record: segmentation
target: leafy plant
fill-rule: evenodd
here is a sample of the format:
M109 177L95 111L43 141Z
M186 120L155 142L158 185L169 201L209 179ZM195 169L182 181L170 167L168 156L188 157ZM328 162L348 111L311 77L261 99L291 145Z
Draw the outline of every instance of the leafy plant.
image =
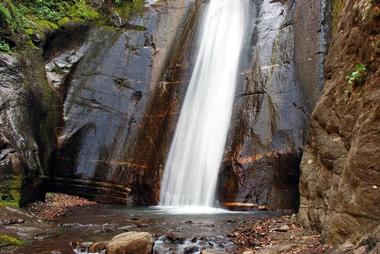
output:
M96 21L100 24L109 22L110 14L116 13L126 20L130 19L133 15L142 15L146 0L57 0L0 0L0 30L10 33L13 40L19 42L27 37L21 35L28 35L45 33L47 31L56 29L70 22L81 22ZM9 44L4 40L0 42L0 51L10 51Z
M90 7L87 4L85 0L77 0L75 3L75 5L71 6L68 8L67 9L66 15L72 18L79 18L87 21L90 20L94 20L98 18L99 18L99 13L94 9Z
M2 27L6 27L10 25L12 20L12 17L8 9L5 5L5 3L0 3L0 24Z
M7 0L3 0L0 4L0 27L10 30L12 32L23 32L28 25L28 23L24 16L22 14L19 8L16 7L11 1Z
M143 11L143 7L145 6L145 0L136 0L128 2L129 1L121 0L114 0L114 4L116 5L116 10L123 18L127 18L132 16L134 15L138 15L136 16L142 15Z
M349 85L353 85L358 86L356 85L361 85L365 82L367 73L367 67L363 64L360 63L355 66L355 70L350 73L347 77L346 79L347 79Z
M23 8L24 12L28 14L32 14L37 16L38 18L50 21L51 22L57 22L62 18L65 16L64 12L67 7L75 3L71 0L56 1L58 0L31 0L27 1L23 0L21 5L22 5L27 8Z
M2 39L0 39L0 51L7 52L9 52L11 50L10 46L7 42Z

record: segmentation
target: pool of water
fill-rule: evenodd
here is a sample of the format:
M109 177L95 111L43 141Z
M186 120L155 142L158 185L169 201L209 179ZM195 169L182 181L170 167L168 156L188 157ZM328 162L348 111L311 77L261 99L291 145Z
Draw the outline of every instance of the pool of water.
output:
M74 253L73 248L77 243L107 241L117 234L129 231L142 231L151 233L156 239L154 248L156 253L200 253L201 248L213 248L233 252L235 247L227 235L248 221L284 215L283 212L256 211L248 212L233 212L221 209L201 207L136 207L132 208L123 206L97 205L98 206L76 208L66 215L53 221L51 230L44 235L36 236L36 241L19 253L70 253Z

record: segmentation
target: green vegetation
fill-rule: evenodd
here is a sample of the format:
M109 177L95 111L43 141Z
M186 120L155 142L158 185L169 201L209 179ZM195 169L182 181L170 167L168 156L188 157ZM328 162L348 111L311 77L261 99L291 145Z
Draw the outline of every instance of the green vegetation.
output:
M88 4L86 0L17 0L13 7L15 9L21 14L27 25L23 27L25 32L29 34L34 32L35 30L56 29L60 26L70 21L83 22L100 19L100 13Z
M22 246L26 243L24 242L26 241L20 240L12 236L5 234L0 234L0 247L7 246Z
M116 10L123 18L127 19L127 18L132 16L133 15L142 15L144 4L145 6L145 0L135 0L129 3L124 0L114 0L114 2L116 6Z
M0 51L7 52L11 51L10 50L10 47L8 43L2 39L0 39Z
M355 66L355 70L350 73L347 77L348 84L351 85L356 86L361 85L365 82L367 73L367 69L365 65L360 63Z
M128 19L133 15L140 15L145 4L145 0L105 0L101 6L92 6L93 0L1 0L0 5L0 29L11 32L13 38L19 38L15 41L19 41L20 38L28 38L22 36L38 33L44 33L49 30L56 29L70 22L75 22L77 23L94 21L101 24L106 24L111 13L115 11L124 19ZM9 44L2 40L0 42L0 51L10 51Z
M20 177L16 176L12 176L10 175L0 179L0 206L18 206L19 201L20 199L21 185L21 181Z
M22 32L27 28L28 24L27 20L25 18L22 14L19 8L16 7L11 1L7 0L3 0L3 1L0 5L0 27L8 30L12 32Z

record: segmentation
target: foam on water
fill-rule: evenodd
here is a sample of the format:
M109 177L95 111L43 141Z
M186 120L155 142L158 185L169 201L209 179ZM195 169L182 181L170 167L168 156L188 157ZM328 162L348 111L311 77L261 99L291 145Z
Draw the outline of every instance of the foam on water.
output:
M205 17L202 23L202 32L199 50L192 75L181 111L174 137L171 146L165 168L161 189L160 206L184 206L195 212L204 212L211 211L203 208L215 206L215 192L220 164L222 159L231 117L234 95L238 72L240 55L242 50L246 24L248 19L249 0L211 0L208 5ZM190 209L188 206L195 206Z
M187 214L191 215L204 214L220 214L239 213L244 213L242 212L237 212L231 211L224 209L207 206L156 206L155 208L163 212L163 213L172 214Z

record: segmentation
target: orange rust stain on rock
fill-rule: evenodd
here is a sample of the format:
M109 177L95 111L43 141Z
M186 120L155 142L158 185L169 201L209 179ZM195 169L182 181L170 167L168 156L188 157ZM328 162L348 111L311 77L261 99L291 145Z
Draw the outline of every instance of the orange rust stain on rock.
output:
M177 115L180 113L178 112L168 112L170 113L166 113L155 115L149 115L143 114L145 115L136 115L140 117L141 116L147 118L157 118L164 117L170 115Z
M144 169L142 170L148 169L148 165L135 163L127 161L115 161L97 160L84 160L84 162L92 163L96 163L96 164L100 163L108 165L119 166L125 166L129 168L140 169ZM69 160L66 158L64 158L60 157L62 158L57 158L57 160Z
M236 159L235 158L226 160L234 160L239 163L242 164L247 164L262 160L262 159L267 158L269 158L278 157L279 155L293 153L293 151L291 150L278 150L280 151L269 152L261 154L257 154L252 156L241 157Z

